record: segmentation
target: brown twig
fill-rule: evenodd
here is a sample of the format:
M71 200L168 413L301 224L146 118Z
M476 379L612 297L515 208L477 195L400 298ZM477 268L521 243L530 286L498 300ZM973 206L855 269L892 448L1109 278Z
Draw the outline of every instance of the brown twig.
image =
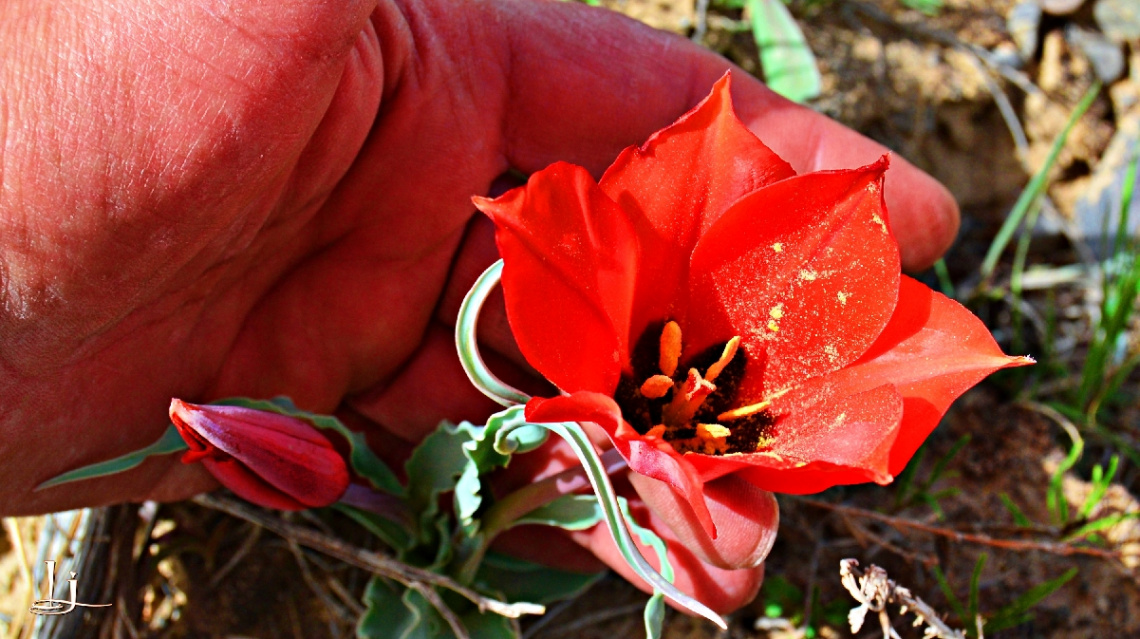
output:
M545 606L524 602L508 603L487 597L443 575L402 563L390 557L353 546L334 537L274 518L237 500L215 495L199 495L192 500L203 506L223 512L263 527L283 537L359 568L373 572L394 580L410 588L416 588L415 584L437 586L451 590L475 604L481 612L490 611L508 618L517 618L526 614L542 615L545 611Z
M965 639L965 633L949 627L935 610L921 599L915 596L906 588L889 579L885 570L875 565L870 565L865 572L858 569L858 562L854 559L845 559L840 562L841 583L860 604L848 614L852 633L858 633L864 621L867 612L877 612L885 639L898 636L891 626L886 604L901 604L904 612L912 612L918 619L920 624L927 624L926 637L945 639Z
M1101 549L1083 546L1075 546L1061 542L1012 540L995 538L981 533L972 533L934 526L903 518L895 517L857 507L847 506L801 497L793 497L796 501L811 506L851 516L874 520L899 529L911 529L948 538L958 542L972 543L1014 551L1041 551L1062 556L1085 555L1116 561L1120 560L1120 554Z
M433 588L421 582L413 582L407 586L416 591L428 601L445 620L455 635L457 639L470 639L470 636L461 622L455 614L447 605Z

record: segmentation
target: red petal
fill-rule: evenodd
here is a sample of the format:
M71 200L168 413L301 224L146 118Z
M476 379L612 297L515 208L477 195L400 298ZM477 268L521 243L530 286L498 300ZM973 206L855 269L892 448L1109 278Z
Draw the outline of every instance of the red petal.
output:
M307 509L309 506L300 502L270 485L237 461L232 460L221 462L206 458L202 462L207 470L223 485L235 494L245 500L264 507L281 510L296 511Z
M807 379L838 370L863 354L887 324L896 303L899 273L898 248L888 230L882 188L886 157L862 169L812 173L791 178L760 190L737 202L700 241L692 255L690 325L683 326L691 353L739 334L750 363L739 395L744 404Z
M552 422L594 422L604 429L633 471L665 482L684 500L693 506L695 516L710 537L716 538L715 527L702 493L703 483L688 460L663 441L644 441L623 421L619 406L608 396L592 392L579 392L571 395L548 399L536 398L528 402L525 413L527 420L535 423Z
M795 175L794 171L740 122L733 111L730 92L730 75L726 73L714 86L709 96L675 123L653 135L643 146L626 148L600 180L601 189L639 222L638 232L642 246L642 266L632 327L635 340L648 323L667 318L680 318L683 310L688 256L702 233L709 228L734 201L758 188Z
M987 375L1001 368L1029 364L1032 359L1004 356L983 324L962 306L904 275L900 283L898 306L881 335L862 358L850 366L792 389L774 400L771 410L797 420L777 422L777 443L771 450L809 464L797 469L794 464L774 464L756 455L744 455L739 458L764 467L745 470L743 475L761 488L778 492L802 493L819 491L831 486L870 480L884 481L901 471L956 398ZM797 430L796 422L826 421L820 411L837 412L834 407L873 404L867 397L885 388L896 389L901 401L901 414L891 418L885 410L881 420L835 436L833 444L840 449L868 450L878 436L887 448L875 448L874 463L835 463L842 460L843 450L824 455L800 444L782 441L781 433ZM722 468L707 469L694 459L705 481ZM898 425L889 431L885 427L892 418ZM875 471L877 478L864 471Z
M612 395L623 366L627 361L629 325L638 255L637 241L628 216L599 189L584 168L559 162L533 175L526 186L516 189L495 200L475 199L476 206L496 223L496 239L505 263L502 282L509 322L521 350L529 362L559 388L566 391L591 390Z
M1005 356L983 323L960 304L903 275L900 285L899 303L890 321L868 352L850 367L832 376L852 389L867 388L884 383L894 384L906 400L906 408L899 436L891 452L890 473L899 473L940 420L952 402L967 390L998 369L1033 364L1032 358Z
M739 472L744 479L764 490L794 494L804 494L818 492L836 485L863 483L869 481L885 484L892 480L889 467L891 448L898 434L903 411L903 400L894 387L888 384L849 395L845 387L834 385L815 395L816 402L797 406L789 413L780 416L773 428L774 442L766 452L729 456L738 463L745 463L749 466ZM694 462L705 481L718 470L707 456L695 456Z

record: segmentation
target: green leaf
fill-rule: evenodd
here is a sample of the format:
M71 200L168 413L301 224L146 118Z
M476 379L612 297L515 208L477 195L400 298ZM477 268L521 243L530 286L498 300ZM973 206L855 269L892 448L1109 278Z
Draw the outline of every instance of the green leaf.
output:
M545 605L561 600L576 597L605 576L606 572L590 573L579 573L555 569L523 560L488 552L480 566L475 581L480 588L500 592L506 601L527 601Z
M460 620L472 639L517 639L517 635L509 619L491 612L481 613L476 610L460 616ZM448 630L446 637L453 637L452 633Z
M437 639L441 636L439 632L445 625L425 599L417 593L407 590L403 585L375 575L369 583L363 597L366 610L357 623L356 636L361 639Z
M372 512L362 510L353 506L338 503L333 505L332 508L345 514L381 540L386 545L396 552L397 558L402 558L403 552L410 549L414 544L414 539L410 532L398 523Z
M406 496L406 492L390 468L369 447L364 435L349 429L333 416L316 414L298 409L289 397L279 396L269 400L257 400L241 397L228 398L211 403L214 404L247 407L290 416L304 420L319 429L334 431L346 440L350 448L349 462L355 472L370 482L375 489L398 497Z
M769 88L792 101L801 102L817 97L821 93L822 80L815 58L807 43L801 30L785 5L779 0L747 0L754 38L758 48L765 81Z
M985 622L983 629L987 635L1018 625L1032 617L1027 611L1064 585L1078 573L1078 568L1072 568L1061 576L1033 587L1009 605L1002 608Z
M144 448L107 461L101 462L70 471L48 480L36 487L35 491L41 490L71 482L110 475L131 469L139 465L147 458L152 456L169 454L186 450L188 447L172 423L157 441Z
M414 449L405 466L408 478L408 503L413 513L418 514L419 538L421 542L428 543L436 526L433 522L439 512L439 495L454 490L469 461L461 446L471 439L470 424L455 426L445 420Z
M601 522L603 518L603 512L595 496L591 495L579 495L569 494L558 498L551 502L528 513L513 522L512 526L527 524L535 524L555 526L572 531L586 530Z
M494 445L500 437L500 432L508 431L509 446L515 453L524 453L536 449L546 441L549 432L543 427L519 425L525 423L524 406L518 405L499 412L489 418L485 427L475 426L466 422L460 424L457 429L466 433L470 439L462 445L462 452L469 462L465 466L455 488L456 510L465 532L470 536L478 533L479 521L474 517L483 504L481 476L497 468L506 467L509 463L512 454L499 452Z

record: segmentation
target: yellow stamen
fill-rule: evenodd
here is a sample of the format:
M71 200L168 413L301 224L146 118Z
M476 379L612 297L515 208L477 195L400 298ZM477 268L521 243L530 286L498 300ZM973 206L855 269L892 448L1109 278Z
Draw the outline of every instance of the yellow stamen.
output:
M681 329L675 321L670 321L665 324L660 338L659 367L664 376L672 377L676 371L682 350L681 335Z
M735 355L741 341L739 336L735 336L726 343L726 344L719 359L712 365L708 369L706 373L705 378L710 381L714 381L716 378L724 369Z
M730 429L720 424L713 424L699 423L696 429L698 437L705 440L723 438L727 438L731 433Z
M720 414L717 418L718 421L729 421L752 415L760 412L766 409L771 403L770 399L758 403L733 409Z
M668 405L663 408L662 418L665 423L672 426L681 426L689 423L707 397L716 390L716 386L702 377L697 370L694 368L689 370L687 378L683 383Z
M664 375L654 375L644 381L640 388L640 393L644 396L650 399L657 399L665 396L671 388L673 388L674 383L671 378Z
M654 426L646 432L646 437L656 437L661 438L665 434L666 428L664 424L659 424Z

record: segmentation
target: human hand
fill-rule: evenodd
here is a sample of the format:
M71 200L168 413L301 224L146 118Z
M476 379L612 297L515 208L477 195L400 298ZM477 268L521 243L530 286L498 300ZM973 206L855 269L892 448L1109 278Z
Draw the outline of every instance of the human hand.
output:
M34 485L66 470L139 448L158 437L171 396L201 401L226 396L288 396L313 411L350 410L408 442L417 441L442 418L481 420L493 407L470 386L456 362L451 333L458 301L480 271L496 258L489 222L475 217L469 196L487 193L495 179L511 168L527 173L564 159L600 172L624 146L639 143L695 104L729 65L711 53L606 12L569 4L508 0L495 3L391 2L230 4L160 0L123 6L110 0L82 0L65 11L28 0L0 5L0 279L0 407L0 461L6 480L0 488L0 514L19 514L145 498L177 500L216 485L203 470L165 457L115 477L34 493ZM736 112L797 171L857 166L875 160L885 150L819 115L777 97L740 72L734 85ZM956 231L957 210L944 188L897 158L886 178L892 224L907 268L924 268L944 250ZM743 531L696 554L734 566L751 566L765 543L745 516L722 524ZM720 574L684 563L683 577L725 590L718 608L735 607L759 582L759 569ZM527 375L501 312L482 321L484 341L508 376ZM678 516L664 515L688 547L701 549ZM579 535L579 541L608 560L604 535Z

